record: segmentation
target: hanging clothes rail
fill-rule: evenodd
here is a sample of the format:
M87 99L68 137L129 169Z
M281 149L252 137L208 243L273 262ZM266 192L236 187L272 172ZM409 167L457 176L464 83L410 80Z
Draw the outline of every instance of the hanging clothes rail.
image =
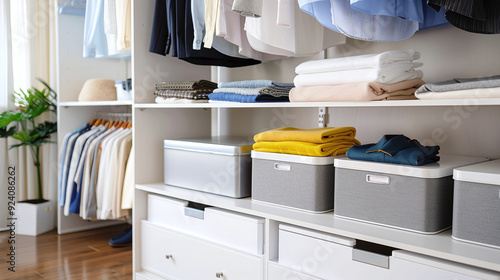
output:
M63 144L61 148L60 155L59 205L63 207L63 215L77 214L82 218L88 220L100 220L121 219L129 215L128 208L122 208L122 195L126 172L126 168L129 158L132 145L131 113L96 112L93 120L70 132L64 136ZM127 202L123 205L132 204Z

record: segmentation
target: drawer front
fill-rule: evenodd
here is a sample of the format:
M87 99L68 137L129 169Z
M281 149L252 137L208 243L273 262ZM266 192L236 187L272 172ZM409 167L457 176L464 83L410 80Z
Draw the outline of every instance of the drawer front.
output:
M258 256L254 256L213 244L199 239L166 229L146 221L142 221L141 237L142 259L142 268L167 278L187 280L211 279L238 280L249 280L262 279L262 257Z
M396 279L417 280L425 279L428 280L478 280L483 278L478 278L465 275L450 271L413 262L405 260L393 258L392 262L393 266L393 269Z
M382 279L384 280L393 279L390 268L373 265L372 258L360 258L367 254L361 254L350 246L343 245L333 242L301 234L280 230L279 237L279 263L294 270L327 280L332 279L367 279L366 276L370 274L370 279ZM388 259L390 257L384 256Z
M264 218L251 216L213 207L206 207L205 210L192 208L187 201L156 195L149 194L148 199L148 221L164 226L164 227L187 233L194 236L217 243L252 254L263 254Z
M319 278L315 278L298 272L288 268L282 266L274 262L268 262L268 276L267 280L301 280L322 280Z
M500 280L500 273L450 261L422 255L411 252L397 250L393 252L393 256L391 260L392 269L394 273L395 279L420 280L420 279L437 280Z

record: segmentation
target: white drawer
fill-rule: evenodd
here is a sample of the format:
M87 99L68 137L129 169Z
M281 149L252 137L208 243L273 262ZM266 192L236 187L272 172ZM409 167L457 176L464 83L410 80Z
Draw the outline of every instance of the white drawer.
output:
M268 276L267 280L283 280L288 279L293 280L291 279L298 280L322 280L319 278L315 278L298 272L280 265L274 262L269 261L268 264Z
M214 207L207 207L203 209L191 208L189 202L181 200L157 195L148 194L148 220L157 224L202 238L253 254L263 254L264 240L264 218L257 217L245 214L230 211Z
M262 279L262 257L254 255L247 254L224 247L213 244L181 233L166 229L147 221L141 221L141 261L143 269L170 279L192 280L209 279L240 280L251 280Z
M383 255L354 248L356 240L339 236L282 224L279 227L279 263L292 269L303 273L324 279L367 279L367 275L372 279L391 279L390 256Z
M397 250L393 252L393 257L391 261L392 269L396 278L396 279L415 280L419 280L423 279L430 280L476 280L480 279L489 280L496 280L500 279L500 273L466 265L422 255L405 251Z

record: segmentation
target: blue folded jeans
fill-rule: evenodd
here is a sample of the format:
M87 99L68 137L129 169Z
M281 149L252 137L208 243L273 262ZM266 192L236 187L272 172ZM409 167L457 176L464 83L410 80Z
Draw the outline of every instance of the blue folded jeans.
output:
M432 163L438 162L439 158L438 154L440 147L438 146L422 146L417 140L409 138L403 135L384 135L378 143L353 146L347 151L346 156L351 159L400 164L413 165L417 166Z

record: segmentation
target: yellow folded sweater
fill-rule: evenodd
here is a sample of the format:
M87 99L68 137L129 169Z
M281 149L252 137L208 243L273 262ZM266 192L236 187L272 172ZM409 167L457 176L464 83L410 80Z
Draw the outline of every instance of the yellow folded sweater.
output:
M269 130L255 135L254 138L255 142L272 141L272 142L289 141L296 141L314 143L325 143L340 140L353 140L357 132L354 127L332 127L308 129L301 129L290 127L281 128Z
M359 141L355 139L351 141L337 141L319 144L305 142L295 141L267 142L258 142L252 145L255 151L281 153L300 155L309 156L333 156L345 154L349 148L355 145L360 145Z

